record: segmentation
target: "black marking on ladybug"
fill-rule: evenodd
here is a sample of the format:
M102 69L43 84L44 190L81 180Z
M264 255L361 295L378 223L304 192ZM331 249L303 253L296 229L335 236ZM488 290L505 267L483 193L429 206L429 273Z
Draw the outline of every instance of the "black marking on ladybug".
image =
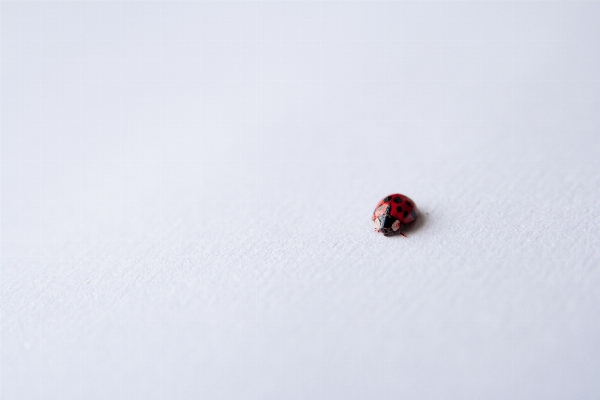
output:
M403 214L403 216L405 219L408 215L408 213L406 210Z
M402 210L403 210L401 206L398 206L396 209L397 212L402 212Z
M407 201L407 205L410 207L413 207L413 204L409 201Z
M386 215L381 222L380 229L382 233L386 236L390 236L395 234L396 233L393 229L393 225L397 220L396 218L390 215Z
M392 196L388 196L384 198L383 201L386 202L390 201L391 197Z
M399 197L395 197L393 201L396 203L401 203L402 201L403 200Z

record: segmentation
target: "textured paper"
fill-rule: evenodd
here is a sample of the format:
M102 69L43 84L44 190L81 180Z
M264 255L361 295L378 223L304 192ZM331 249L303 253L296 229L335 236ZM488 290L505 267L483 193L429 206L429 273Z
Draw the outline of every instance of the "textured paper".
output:
M2 2L2 108L1 399L8 399L536 399L597 399L600 395L600 75L600 3L340 3ZM413 198L422 214L405 239L374 234L370 216L381 197L398 192Z

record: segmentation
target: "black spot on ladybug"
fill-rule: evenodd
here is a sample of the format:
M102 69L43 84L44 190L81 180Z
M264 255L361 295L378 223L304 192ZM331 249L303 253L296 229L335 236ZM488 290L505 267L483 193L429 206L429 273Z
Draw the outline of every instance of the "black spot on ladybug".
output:
M403 210L401 206L398 206L396 209L397 212L402 212L402 210Z
M402 201L403 200L399 197L395 197L393 201L396 203L401 203Z
M413 204L409 201L407 201L407 205L410 207L413 207Z
M385 202L386 202L390 201L391 197L389 196L386 197L382 200Z
M406 217L408 216L408 212L406 210L403 214L403 217L407 218Z

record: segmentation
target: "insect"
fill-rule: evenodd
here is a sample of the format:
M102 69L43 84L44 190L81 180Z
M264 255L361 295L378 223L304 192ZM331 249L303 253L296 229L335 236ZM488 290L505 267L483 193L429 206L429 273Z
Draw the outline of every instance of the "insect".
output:
M398 234L405 236L401 231L401 229L413 223L418 218L418 211L414 202L406 196L401 194L391 194L382 199L377 205L372 216L372 220L374 224L375 231L383 233L386 236L392 236Z

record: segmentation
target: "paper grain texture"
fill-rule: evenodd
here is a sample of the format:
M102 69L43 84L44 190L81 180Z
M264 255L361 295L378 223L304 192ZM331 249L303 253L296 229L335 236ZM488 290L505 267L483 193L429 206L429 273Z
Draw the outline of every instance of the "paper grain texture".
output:
M598 399L600 387L600 3L452 3L351 3L2 2L1 7L1 219L1 399ZM370 216L380 198L397 191L414 199L422 215L406 237L386 238L373 232Z

